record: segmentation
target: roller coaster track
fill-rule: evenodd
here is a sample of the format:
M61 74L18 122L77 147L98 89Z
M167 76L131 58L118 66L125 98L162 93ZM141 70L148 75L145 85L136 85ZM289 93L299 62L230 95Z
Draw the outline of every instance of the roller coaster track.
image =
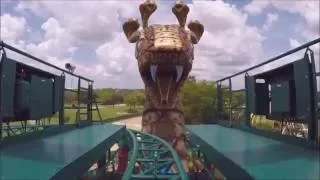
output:
M139 179L176 179L187 180L188 177L184 169L181 161L177 154L170 144L160 138L150 134L136 131L132 130L128 130L128 132L132 141L132 146L131 151L129 155L129 163L123 177L124 180ZM175 166L177 173L168 172L172 166ZM136 169L138 164L139 170Z

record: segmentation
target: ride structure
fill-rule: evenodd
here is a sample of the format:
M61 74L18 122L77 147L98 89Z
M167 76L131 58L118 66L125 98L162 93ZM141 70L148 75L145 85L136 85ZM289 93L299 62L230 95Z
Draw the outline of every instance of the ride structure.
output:
M101 121L101 116L93 94L93 81L84 77L77 75L75 75L70 71L65 70L48 63L27 53L21 51L1 41L0 47L2 52L1 61L1 71L2 76L1 83L1 112L0 125L2 128L0 135L0 139L2 139L3 135L10 136L25 133L31 131L41 130L51 125L50 120L55 119L57 124L61 125L65 124L64 111L67 109L75 109L76 115L75 121L80 125L92 122L92 113L97 110L99 118ZM60 75L50 73L26 64L12 59L7 56L6 50L10 50L14 53L17 53L61 72ZM65 74L68 74L78 78L78 87L75 89L69 89L65 88ZM70 106L66 106L64 102L64 97L65 91L76 93L77 97L77 105ZM87 87L80 86L83 82L87 83ZM86 120L82 121L83 118L84 114ZM45 119L49 116L49 120ZM96 107L92 108L94 104Z
M142 131L150 133L165 139L172 144L182 160L188 157L185 139L186 139L184 123L184 115L182 111L182 106L180 98L180 91L190 71L191 71L194 58L194 44L198 43L204 31L203 25L198 21L191 21L188 25L188 32L185 27L189 7L182 1L178 0L173 7L172 11L179 21L179 24L163 25L156 24L152 25L148 25L148 19L157 8L155 1L150 0L146 0L139 6L142 20L142 29L138 30L140 26L137 19L129 19L123 25L124 32L127 38L130 43L136 43L136 56L141 77L145 85L145 94L146 98L142 121Z
M320 175L319 142L319 132L320 128L319 123L320 118L317 103L319 98L316 82L320 75L316 70L315 55L311 47L319 46L320 42L320 37L314 40L257 65L216 81L217 89L217 94L215 102L217 111L216 118L206 125L190 125L186 127L191 134L190 139L198 144L200 151L206 155L206 160L221 172L226 179L319 179ZM299 137L292 135L281 133L286 124L307 125L307 137ZM290 57L293 54L298 56L302 53L299 58L295 59L289 63L262 73L260 68L265 65L281 59ZM255 126L254 118L259 116L267 123L281 124L279 129L275 127L267 129L262 129ZM243 75L245 89L234 90L232 84L232 79ZM245 97L244 104L238 104L234 105L233 98L236 93L242 93ZM245 115L238 121L234 120L234 114L240 111ZM253 71L260 72L255 74L254 73L248 74Z
M1 41L0 82L0 102L1 106L0 117L0 133L1 137L0 146L0 179L95 179L99 178L124 179L152 179L156 178L165 179L188 179L188 175L184 170L181 160L170 144L160 138L147 133L132 131L122 126L105 123L101 120L100 113L93 92L93 81L79 75L74 74L69 68L65 70L2 42ZM47 66L53 68L57 72L51 73L21 62L21 58L26 62L26 58ZM65 78L67 74L78 78L78 89L66 88ZM77 101L73 106L65 104L64 96L65 92L72 92L77 94ZM73 108L76 118L73 124L66 123L64 115L65 111ZM22 56L19 61L8 57L8 50ZM98 119L92 119L95 109L98 113ZM88 88L84 88L81 81L88 81ZM120 147L115 150L110 149L115 145ZM82 120L81 115L86 115L86 119ZM94 103L97 109L93 108ZM84 109L86 112L80 111Z
M188 158L183 158L169 141L153 131L133 131L124 126L105 123L99 115L98 107L93 94L93 81L74 73L74 67L69 63L67 70L63 69L13 47L3 42L0 43L1 54L0 71L0 179L156 179L315 179L319 179L320 162L318 137L319 119L317 100L318 92L316 82L320 75L315 69L316 59L311 47L320 44L319 38L262 63L217 81L217 97L215 101L217 112L216 118L199 125L186 125L183 149L189 149ZM290 123L307 125L307 138L285 135L280 132L272 132L255 128L253 120L255 116L264 116L265 121L283 125ZM261 73L250 73L257 68L303 50L305 50L301 57L280 67ZM245 89L232 90L232 78L243 74ZM168 100L161 92L145 90L150 102L160 102L158 98ZM147 2L141 6L145 26L148 14L154 10L154 3ZM29 63L22 63L26 58L55 69L55 73L42 70ZM65 104L65 91L77 93L77 102L73 105ZM77 89L66 89L66 75L78 78ZM168 82L161 76L163 70L159 64L157 72L162 72L155 77L151 69L145 82L159 78L159 82ZM244 103L233 106L233 97L235 92L242 92L245 96ZM64 115L68 109L75 109L75 123L69 125ZM195 27L193 40L200 40L201 25L196 22L191 27ZM245 112L241 121L234 121L234 112L240 110ZM181 13L186 12L186 6L178 3L173 10ZM23 56L20 60L10 58L8 50ZM130 21L127 29L129 33L137 26L136 21ZM186 160L201 167L193 171L192 163L185 165ZM171 39L163 41L159 38L160 48ZM139 61L139 67L151 68ZM92 115L96 109L98 114L97 119ZM177 75L181 81L186 75ZM159 36L175 30L169 26L169 31ZM83 87L81 82L88 82L87 86ZM136 30L130 37L135 39ZM114 145L118 145L119 149L113 150ZM183 128L172 132L183 132ZM150 127L149 124L143 124L144 128ZM223 85L225 81L229 82L227 86ZM160 96L152 94L156 92L160 93ZM185 22L180 16L179 21ZM155 26L156 33L159 26Z

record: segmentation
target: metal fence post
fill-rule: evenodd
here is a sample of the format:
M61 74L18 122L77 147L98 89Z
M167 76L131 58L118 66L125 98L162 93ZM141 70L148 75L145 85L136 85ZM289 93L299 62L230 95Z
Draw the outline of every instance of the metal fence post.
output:
M88 89L87 104L87 114L88 112L87 117L87 119L90 121L92 121L92 110L93 96L93 92L92 85L89 81Z
M61 95L62 103L61 107L59 111L59 125L64 125L64 111L65 99L64 101L65 97L65 89L63 89L63 93ZM65 84L65 77L64 73L62 74L63 80L63 84Z
M77 97L77 113L76 120L78 123L79 125L80 121L80 95L81 81L80 77L78 78L78 82Z
M245 113L245 119L243 123L245 126L250 126L250 113L248 107L249 107L248 96L248 87L247 80L248 76L249 76L247 72L245 74L245 98L246 102Z
M229 80L229 106L228 104L229 112L229 121L231 127L232 125L232 81L230 77Z
M217 108L216 106L217 110L217 120L220 120L221 114L223 113L222 110L223 112L222 105L222 100L221 87L221 83L219 80L217 83L217 93L216 102Z
M318 142L318 128L317 109L317 93L316 74L315 65L314 54L312 50L308 48L306 52L306 55L309 60L309 58L310 56L311 63L311 68L310 77L312 81L310 84L314 87L312 88L310 88L312 92L311 93L311 105L310 120L308 128L308 136L309 140L313 141ZM309 57L308 51L309 53L310 51L310 55Z

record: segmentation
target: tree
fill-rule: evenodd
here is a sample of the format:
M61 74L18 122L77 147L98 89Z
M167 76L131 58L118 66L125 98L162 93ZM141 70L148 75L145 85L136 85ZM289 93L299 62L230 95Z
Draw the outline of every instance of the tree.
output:
M116 94L115 90L111 89L98 89L100 90L96 90L97 97L97 101L98 101L105 105L114 105L116 103L117 97L115 99Z
M203 123L203 121L206 121L213 118L216 107L215 109L214 99L215 101L216 92L215 83L207 81L201 81L197 82L194 78L191 78L186 81L181 93L182 95L183 110L185 114L185 118L187 123Z
M135 94L135 95L137 99L137 105L144 105L145 101L145 96L144 92L140 91L137 91Z
M196 82L196 80L195 76L188 76L187 81L190 82Z
M137 97L135 93L127 93L124 97L124 102L130 106L130 109L133 108L131 107L136 105L138 101L137 102Z
M73 104L77 102L77 94L73 92L67 91L65 91L64 100L66 104Z
M216 96L217 94L216 83L212 81L197 81L194 76L190 76L186 81L184 86L181 90L181 99L183 106L183 110L185 117L186 123L209 123L216 119L217 119L216 104ZM99 89L94 91L97 96L98 101L103 102L103 104L114 105L118 103L125 103L130 106L130 112L134 111L136 105L143 105L145 100L144 90L140 89L111 89ZM244 92L236 92L232 94L232 107L242 107L245 103L245 96ZM228 103L229 94L229 90L224 87L222 89L222 94L224 102ZM227 108L223 108L223 114L224 119L229 119L229 111ZM74 97L70 95L68 101L73 101Z
M112 103L113 107L113 109L115 104L117 104L122 103L124 100L123 96L116 92L114 93L108 98L110 98L109 101L111 105Z

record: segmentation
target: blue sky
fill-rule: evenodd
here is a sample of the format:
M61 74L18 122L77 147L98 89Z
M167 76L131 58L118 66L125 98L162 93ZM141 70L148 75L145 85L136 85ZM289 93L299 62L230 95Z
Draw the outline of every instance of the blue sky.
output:
M123 19L133 17L140 18L138 11L138 6L141 1L98 1L94 2L84 1L76 1L64 3L56 1L1 1L1 39L24 50L58 65L68 62L76 64L78 74L86 75L95 80L97 87L135 88L142 88L143 84L139 75L133 49L134 45L127 42L121 29ZM189 18L198 18L205 27L206 32L200 42L195 48L197 58L194 64L194 69L191 73L200 79L214 80L267 59L291 48L298 44L304 43L320 36L319 29L319 4L315 1L293 1L286 3L280 0L268 1L235 0L215 1L197 1L187 0L190 8ZM165 1L158 1L158 9L152 16L150 21L156 23L171 23L175 21L170 8L173 2ZM222 58L210 57L207 52L213 52L217 54L223 54ZM241 65L233 67L234 61ZM225 27L222 31L220 27Z

